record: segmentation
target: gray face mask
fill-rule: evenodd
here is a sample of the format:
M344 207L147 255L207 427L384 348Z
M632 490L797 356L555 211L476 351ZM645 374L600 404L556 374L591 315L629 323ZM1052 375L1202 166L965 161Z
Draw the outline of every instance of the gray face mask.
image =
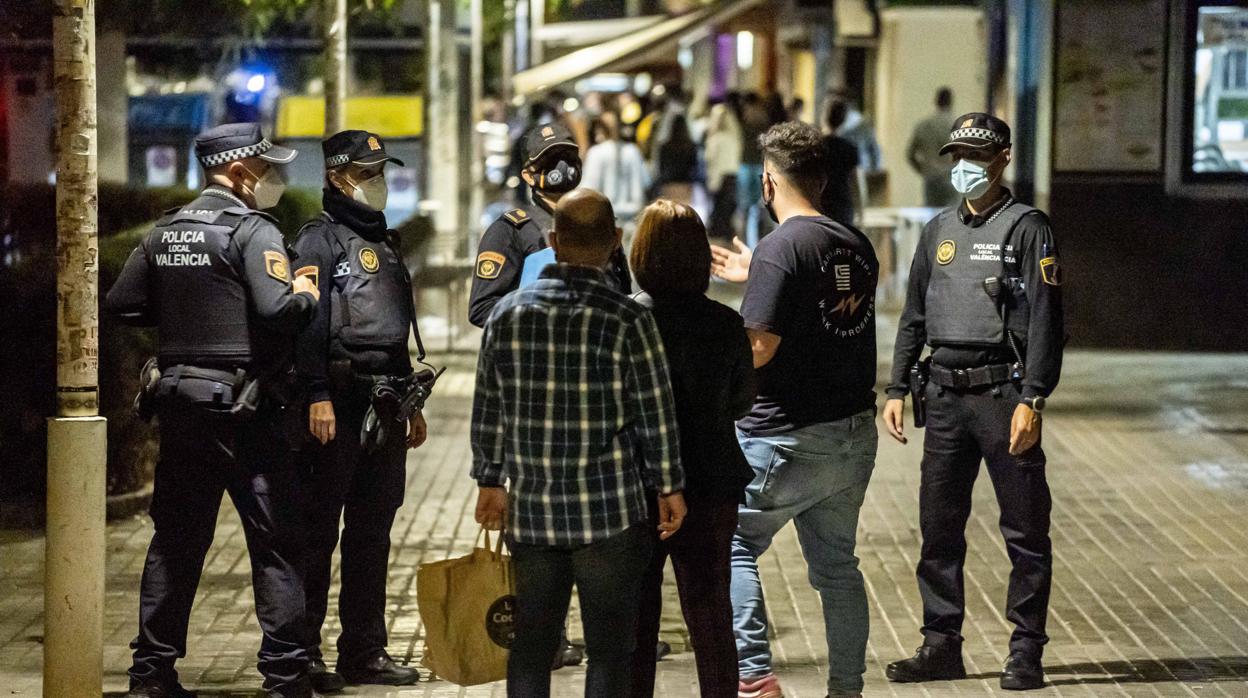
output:
M357 184L353 182L354 191L352 195L353 200L373 210L378 211L384 210L388 197L388 186L384 174L380 174Z
M286 188L285 180L280 168L271 164L264 175L258 178L254 188L250 193L255 200L255 206L257 210L266 210L272 208L278 204ZM251 171L247 170L250 175L255 176Z

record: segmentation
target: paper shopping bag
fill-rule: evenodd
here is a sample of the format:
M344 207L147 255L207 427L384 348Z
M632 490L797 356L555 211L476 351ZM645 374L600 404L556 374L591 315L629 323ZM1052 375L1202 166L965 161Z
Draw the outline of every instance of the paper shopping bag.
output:
M506 679L508 651L514 636L512 622L515 600L510 557L502 553L502 534L498 536L497 545L491 550L490 533L482 529L470 554L459 558L422 564L417 571L417 599L425 633L426 648L421 664L443 679L464 686L469 686ZM479 546L484 535L485 547Z

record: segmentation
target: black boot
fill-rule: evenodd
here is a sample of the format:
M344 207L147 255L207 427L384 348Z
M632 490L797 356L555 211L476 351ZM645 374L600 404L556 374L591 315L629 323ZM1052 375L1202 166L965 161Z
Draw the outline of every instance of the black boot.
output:
M347 685L346 681L339 673L329 670L322 658L312 659L309 671L309 677L312 687L318 692L327 694L341 692Z
M298 688L290 686L274 689L270 689L266 691L266 698L324 698L324 696L316 690L305 685Z
M363 661L344 666L340 660L337 669L348 684L357 685L361 684L399 686L412 685L418 682L420 678L419 672L415 669L396 663L384 649Z
M918 648L914 656L908 659L897 661L887 665L886 676L890 681L902 683L965 679L966 675L960 650L960 645L954 644L947 647L934 647L926 644Z
M584 651L581 646L573 644L567 637L566 633L561 635L559 647L556 653L553 661L552 670L556 670L566 667L578 666L584 659Z
M1028 652L1017 651L1011 653L1004 666L1000 681L1001 689L1010 690L1030 690L1042 688L1045 684L1044 674L1040 657Z
M132 681L130 688L124 698L196 698L196 694L184 688L176 680L172 685L149 680Z

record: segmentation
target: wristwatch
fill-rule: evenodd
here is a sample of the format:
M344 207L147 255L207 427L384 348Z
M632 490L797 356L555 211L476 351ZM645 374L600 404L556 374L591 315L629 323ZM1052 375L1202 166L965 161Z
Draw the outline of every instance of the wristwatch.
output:
M1036 396L1032 397L1025 397L1021 399L1021 402L1026 405L1038 414L1043 413L1046 405L1046 399L1042 396Z

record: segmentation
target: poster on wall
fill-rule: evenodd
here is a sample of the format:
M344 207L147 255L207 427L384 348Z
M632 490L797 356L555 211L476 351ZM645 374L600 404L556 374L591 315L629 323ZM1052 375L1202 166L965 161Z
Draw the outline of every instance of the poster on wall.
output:
M1054 137L1054 168L1063 171L1096 172L1158 172L1162 169L1165 80L1165 0L1076 0L1060 3L1057 32L1058 37Z

